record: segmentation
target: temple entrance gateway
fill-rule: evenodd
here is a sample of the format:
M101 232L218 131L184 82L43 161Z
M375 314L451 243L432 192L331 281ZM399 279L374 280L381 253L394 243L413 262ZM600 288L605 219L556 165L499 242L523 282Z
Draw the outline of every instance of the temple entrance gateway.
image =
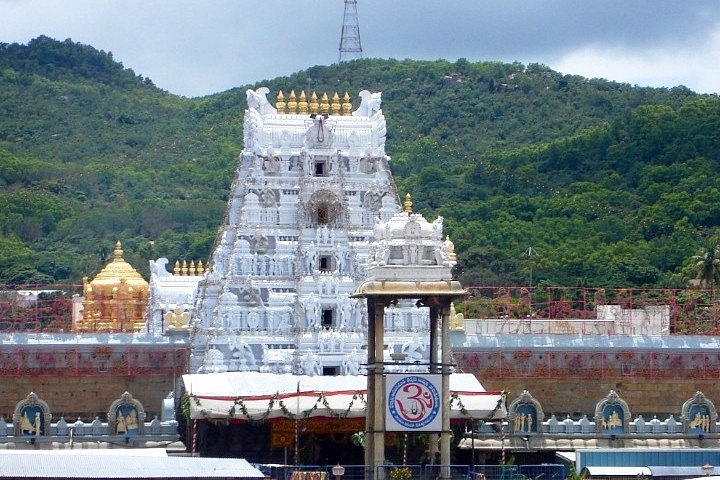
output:
M429 432L428 453L440 457L439 478L450 478L450 436L449 382L451 374L449 331L452 301L466 294L459 283L452 280L451 269L455 264L454 249L449 239L443 243L441 217L431 224L418 214L413 214L411 197L407 193L404 211L395 215L385 224L377 224L365 282L358 287L354 296L366 299L368 311L368 403L365 435L366 439L365 463L373 469L365 474L368 480L386 475L384 470L375 468L386 464L385 443L387 432ZM423 373L388 374L388 367L404 363L416 350L404 349L389 363L384 360L386 308L396 304L402 299L412 299L430 310L430 358ZM504 418L504 407L489 414L485 419ZM410 363L422 367L420 360L410 357ZM440 438L438 451L437 434Z

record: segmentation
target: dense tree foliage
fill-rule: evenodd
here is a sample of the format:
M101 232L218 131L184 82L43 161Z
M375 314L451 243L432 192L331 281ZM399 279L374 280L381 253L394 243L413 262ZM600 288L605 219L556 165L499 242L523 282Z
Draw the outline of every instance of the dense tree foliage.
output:
M241 145L245 89L267 85L271 91L349 92L357 105L357 94L362 88L383 92L383 109L388 119L387 148L399 193L411 192L415 209L430 219L442 214L459 258L457 273L464 285L528 284L531 271L534 284L606 286L683 286L697 274L697 256L707 254L707 241L720 226L720 101L716 96L698 95L684 87L652 89L558 73L538 64L363 59L309 70L201 98L187 99L161 90L112 59L112 55L75 42L39 37L27 45L0 44L0 239L0 283L78 282L83 275L93 276L109 259L115 240L122 240L126 259L146 274L149 258L207 260L221 222ZM531 245L536 253L531 259L523 255Z

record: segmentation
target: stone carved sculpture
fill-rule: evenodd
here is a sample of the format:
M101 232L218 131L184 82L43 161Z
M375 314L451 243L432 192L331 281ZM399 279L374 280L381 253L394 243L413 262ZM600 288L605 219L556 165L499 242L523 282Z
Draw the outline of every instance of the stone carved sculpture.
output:
M172 311L166 313L165 318L165 330L168 332L172 332L187 331L189 327L190 316L188 312L183 312L179 306Z
M151 273L157 276L162 277L172 276L172 274L166 270L166 266L169 262L167 258L163 257L155 261L150 259L150 267Z
M261 114L276 114L277 110L273 107L270 104L266 97L270 90L266 87L261 87L254 91L251 89L246 90L246 94L248 107L254 109Z
M380 112L382 92L371 92L367 90L362 90L359 94L361 101L361 105L357 110L353 112L353 116L362 116L371 117Z

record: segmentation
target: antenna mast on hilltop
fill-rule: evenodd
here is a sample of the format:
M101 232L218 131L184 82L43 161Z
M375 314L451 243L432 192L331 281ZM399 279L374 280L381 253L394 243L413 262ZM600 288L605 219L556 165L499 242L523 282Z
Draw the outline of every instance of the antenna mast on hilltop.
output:
M357 0L345 0L344 14L339 51L339 62L358 58L362 58L362 50L360 38L357 10Z

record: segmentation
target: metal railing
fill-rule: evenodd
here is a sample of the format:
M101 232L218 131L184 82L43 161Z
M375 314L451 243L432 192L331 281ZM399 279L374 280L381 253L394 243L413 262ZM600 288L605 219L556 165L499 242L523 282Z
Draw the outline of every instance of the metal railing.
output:
M404 477L394 475L393 471L400 469L408 469L412 480L529 480L563 480L567 474L565 466L561 464L522 465L478 465L474 466L464 465L380 465L373 471L372 467L364 465L343 465L344 472L340 479L333 475L333 466L309 465L296 466L292 465L266 464L252 464L272 480L364 480L367 474L373 473L373 478L382 478L386 480ZM446 472L449 476L441 477L442 472Z
M479 325L487 325L486 320L495 320L502 333L533 333L545 323L544 333L577 333L590 334L597 325L599 306L621 309L627 317L622 319L613 333L617 335L642 334L643 319L632 315L649 315L662 316L662 324L667 326L667 335L720 335L720 305L716 290L688 288L684 289L619 288L611 289L567 287L471 286L465 287L470 295L456 306L466 319L483 320ZM72 328L73 295L82 295L82 285L0 285L0 332L67 332ZM528 320L537 325L530 329L526 324L515 325Z
M572 329L583 328L582 322L598 319L598 306L616 307L630 314L645 311L656 311L660 307L668 328L667 334L692 335L717 335L720 330L720 308L716 290L692 288L679 289L622 288L551 287L495 286L466 286L469 295L462 303L462 312L465 319L501 319L509 323L513 320L537 322L564 320L571 321L566 325L556 324L552 327L560 330L543 333L593 333L589 332L565 332L561 328ZM612 334L627 335L643 333L632 331L632 318L626 318L628 330L618 329ZM532 333L520 328L516 331L506 331L501 333Z

